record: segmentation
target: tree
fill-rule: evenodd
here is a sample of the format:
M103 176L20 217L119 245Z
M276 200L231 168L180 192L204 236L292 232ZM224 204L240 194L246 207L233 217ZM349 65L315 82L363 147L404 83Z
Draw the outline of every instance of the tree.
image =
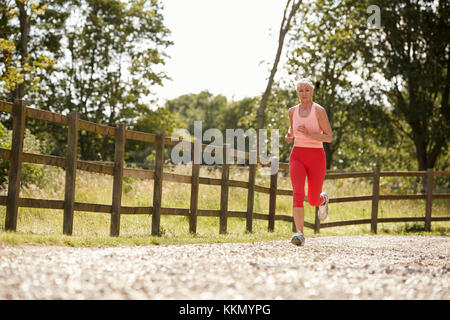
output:
M38 1L18 0L16 1L1 1L0 6L0 83L5 84L0 89L0 98L12 102L16 99L23 99L29 91L37 90L41 81L48 69L52 68L61 52L59 43L61 30L68 15L62 8L63 0L44 0Z
M219 116L219 122L218 129L221 130L225 137L226 129L231 129L231 128L247 130L251 128L255 128L257 125L256 113L258 106L260 98L252 97L247 97L237 101L233 101L227 104L226 108L222 110Z
M267 139L270 140L270 136L272 132L270 129L275 129L279 130L280 137L282 138L279 148L279 158L280 162L288 162L292 145L284 143L284 135L288 130L290 126L289 118L287 112L289 107L293 106L298 103L297 93L294 86L287 86L283 83L275 82L272 89L272 93L268 99L265 113L266 121L266 125L269 130ZM255 122L256 124L256 111L254 115Z
M215 128L221 131L224 143L227 136L226 129L241 129L245 132L249 129L254 129L257 123L256 114L259 102L259 98L253 97L249 97L236 101L228 102L225 96L219 95L215 96L205 90L197 94L188 94L182 95L174 99L167 101L166 106L170 113L175 115L176 121L181 125L177 128L186 128L193 137L194 133L194 121L202 121L202 130L205 131L211 128ZM204 143L208 144L216 141L205 141ZM249 142L244 149L248 151Z
M202 126L203 130L211 128L219 128L221 125L221 115L224 111L228 103L226 97L219 95L215 96L207 91L203 91L197 94L185 94L166 102L166 106L170 112L175 113L177 118L192 135L194 131L194 121L202 121Z
M367 29L365 3L352 0L345 0L338 3L333 0L308 1L298 12L298 20L303 22L294 26L293 35L289 41L289 48L287 68L288 72L297 78L310 77L315 83L314 100L325 108L333 131L333 143L323 143L326 154L327 169L331 169L333 162L333 156L342 148L344 144L357 136L362 136L364 131L367 127L378 128L377 134L383 137L383 143L393 135L383 135L382 132L392 132L388 122L379 120L386 119L380 101L381 92L370 86L372 71L362 64L363 56L368 54L366 42L370 36L372 31ZM357 78L361 79L360 84L354 85Z
M381 7L381 33L379 38L372 43L373 55L367 56L366 63L373 64L390 83L390 88L385 92L392 107L389 115L400 133L413 142L416 152L417 166L419 170L425 170L434 167L439 156L445 156L448 152L450 136L450 115L449 98L450 76L450 30L449 22L450 6L449 1L407 1L397 2L379 0L370 2Z
M133 130L142 132L153 133L164 130L166 137L170 137L175 129L184 127L183 125L169 109L166 107L161 107L155 110L151 110L140 117L132 127ZM138 141L127 140L126 149L126 159L131 162L135 162L142 163L148 161L153 162L156 151L156 147L154 143L146 143ZM168 152L168 148L166 148L166 152Z
M257 115L257 121L258 129L264 128L265 122L265 112L268 100L271 93L273 83L280 59L284 43L285 38L287 34L291 27L291 22L293 18L298 10L302 2L301 0L294 1L288 0L285 7L282 20L280 29L278 42L278 46L275 58L268 80L266 88L262 96L258 110ZM258 139L257 145L259 146L259 135L257 135ZM257 146L257 151L259 148Z
M78 111L81 119L115 127L120 121L130 126L142 115L150 113L152 86L161 85L167 74L157 71L156 65L162 65L166 56L164 50L173 43L167 39L170 32L163 24L162 7L159 1L151 0L128 1L118 0L78 0L80 1L69 1L71 8L70 22L65 29L64 42L65 57L57 66L49 79L34 96L37 105L43 109L65 114L71 111ZM87 132L81 131L79 136L81 158L87 160L97 159L97 155L100 151L105 159L114 155L114 145L111 139ZM65 145L65 134L56 134L61 129L53 128L59 145ZM35 130L41 131L42 127Z

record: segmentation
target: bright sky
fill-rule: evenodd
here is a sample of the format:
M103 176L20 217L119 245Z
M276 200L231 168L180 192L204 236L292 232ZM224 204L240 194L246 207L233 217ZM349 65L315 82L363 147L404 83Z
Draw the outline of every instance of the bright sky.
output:
M196 93L207 90L213 94L222 94L230 100L237 100L247 97L260 95L264 91L272 64L277 50L278 34L286 1L276 0L191 0L187 1L173 0L163 0L165 25L172 31L171 39L175 44L166 50L171 57L163 68L173 80L166 80L163 87L154 87L159 101L163 102L167 99L172 99L183 94Z

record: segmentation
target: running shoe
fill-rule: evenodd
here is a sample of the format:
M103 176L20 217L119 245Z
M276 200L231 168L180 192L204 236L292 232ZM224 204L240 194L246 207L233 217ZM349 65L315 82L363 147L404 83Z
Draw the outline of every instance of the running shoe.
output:
M325 202L321 205L319 206L318 213L318 217L320 221L322 221L326 219L328 215L328 206L329 198L327 194L328 193L322 192L323 193L319 194L325 198Z
M299 231L298 233L294 235L291 239L291 243L298 246L303 246L305 242L305 238L303 234Z

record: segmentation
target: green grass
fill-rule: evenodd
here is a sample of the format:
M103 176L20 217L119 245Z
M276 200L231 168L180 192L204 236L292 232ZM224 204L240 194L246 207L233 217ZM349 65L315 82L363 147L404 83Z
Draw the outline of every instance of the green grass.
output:
M246 233L245 228L245 218L228 218L227 235L219 235L219 217L198 217L197 234L189 234L189 217L177 216L161 216L161 236L151 236L151 216L141 215L121 215L120 237L109 237L110 215L103 213L74 212L73 236L62 235L63 211L58 210L19 208L17 232L6 232L4 227L6 207L0 206L0 243L19 244L34 244L76 246L156 245L231 242L251 242L289 239L292 234L292 223L281 221L275 221L275 232L267 232L268 221L254 220L253 233ZM104 204L111 204L112 194L112 176L78 171L77 176L75 201ZM153 181L126 178L123 185L122 205L127 206L152 206ZM423 217L425 212L425 200L401 200L397 201L379 201L379 217ZM64 171L51 167L45 167L54 178L45 188L30 186L21 189L21 197L64 200ZM378 234L394 234L449 235L449 222L432 222L432 232L424 232L424 223L379 223ZM372 190L370 179L325 180L324 188L332 198L343 196L370 195ZM371 201L361 202L330 204L330 215L326 222L371 218ZM190 208L190 185L166 181L163 184L162 207ZM306 237L370 234L370 224L320 229L320 234L314 234L313 230L305 228ZM220 203L220 186L200 185L199 208L218 210ZM247 195L246 189L232 187L229 191L229 210L238 211L246 211ZM277 214L292 215L292 196L277 196ZM255 212L267 214L269 205L269 194L255 193ZM433 216L449 216L450 200L433 200ZM230 179L247 181L248 177L248 169L232 166L230 173ZM291 189L290 177L285 173L279 175L278 187L282 189ZM221 171L201 167L200 176L220 178ZM179 166L174 169L164 168L165 171L190 175L191 166ZM314 209L305 202L305 219L310 222L314 222ZM395 191L389 189L390 182L382 180L381 194L391 194ZM270 177L258 175L256 181L258 185L269 186ZM4 189L1 194L7 194Z

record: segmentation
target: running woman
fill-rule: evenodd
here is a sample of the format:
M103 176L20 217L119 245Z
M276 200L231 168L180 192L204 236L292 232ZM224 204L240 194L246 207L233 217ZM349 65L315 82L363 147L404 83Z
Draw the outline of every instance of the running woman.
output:
M331 142L333 138L331 127L327 115L326 110L318 104L312 101L314 88L312 82L308 79L301 79L297 85L297 94L301 103L291 108L288 111L290 122L289 132L285 135L285 142L290 143L294 140L294 144L291 151L289 159L289 169L293 192L293 215L297 233L292 237L291 242L296 245L303 246L305 239L303 232L304 218L305 179L308 178L308 196L307 200L310 205L319 207L318 216L320 220L325 220L328 215L328 196L326 192L321 192L326 171L326 159L323 147L323 142Z

